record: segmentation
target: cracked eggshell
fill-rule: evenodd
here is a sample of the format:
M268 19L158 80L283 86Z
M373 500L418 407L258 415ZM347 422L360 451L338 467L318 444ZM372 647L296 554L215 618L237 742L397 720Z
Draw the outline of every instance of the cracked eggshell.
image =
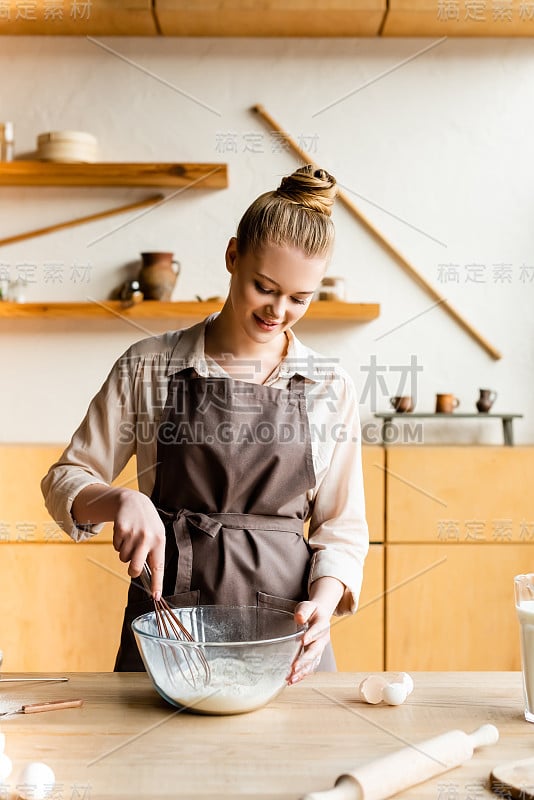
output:
M391 683L385 686L383 690L383 700L390 705L399 705L405 702L408 695L406 684L397 682L395 683Z
M10 758L4 753L0 753L0 783L5 782L7 778L8 778L12 771L12 762Z
M377 704L381 702L383 698L383 690L388 684L386 678L380 675L371 675L366 678L360 683L359 690L360 698L371 704Z
M408 695L412 693L414 689L414 682L412 678L408 673L404 672L393 673L390 683L400 683L404 684L407 690Z

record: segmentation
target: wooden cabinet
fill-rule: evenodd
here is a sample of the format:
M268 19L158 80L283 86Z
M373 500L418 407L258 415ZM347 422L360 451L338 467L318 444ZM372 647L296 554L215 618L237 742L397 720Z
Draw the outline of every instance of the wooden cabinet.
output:
M97 35L127 35L131 36L154 35L158 33L152 10L152 0L91 0L87 2L50 2L50 0L33 0L29 2L20 2L20 0L5 0L2 4L2 13L0 19L0 35L65 35L74 36Z
M515 613L513 587L513 575L534 569L533 548L525 545L488 544L443 545L423 543L388 545L386 572L386 670L516 670L520 668L519 631Z
M414 542L466 544L465 543L526 543L534 541L534 530L528 538L528 523L534 521L534 495L528 490L527 476L534 476L534 447L472 446L405 446L386 448L386 474L387 544Z
M333 619L331 635L338 669L344 671L381 671L384 667L384 499L385 482L384 478L385 452L382 447L364 446L362 452L367 519L371 543L365 565L363 582L358 611L355 615Z
M384 573L385 563L384 532L385 453L384 448L376 446L362 446L362 459L366 504L366 513L371 544L365 564L363 582L358 611L355 615L332 619L331 635L338 669L342 671L380 671L384 669L384 615L385 611L384 590Z
M139 36L282 37L431 36L504 36L509 37L534 35L534 15L531 3L520 0L494 0L490 3L473 0L348 0L251 0L93 0L89 2L52 2L48 0L4 0L0 22L0 35Z
M369 529L369 538L372 543L384 542L385 534L385 452L384 448L377 446L362 446L362 461L366 506L366 516Z
M113 669L129 582L126 565L122 564L110 543L84 544L50 542L28 543L0 543L2 591L0 601L0 615L2 622L0 633L0 647L4 655L3 669L14 672L49 671L109 671Z
M365 567L360 606L356 616L333 619L332 638L339 670L361 671L402 670L507 670L519 668L519 633L515 615L512 578L515 574L534 570L534 497L529 490L529 480L534 473L534 447L439 447L421 446L363 447L364 480L371 545ZM0 445L0 576L3 591L0 600L0 649L4 651L6 670L107 670L113 667L128 584L126 569L113 549L111 525L86 544L72 544L48 516L40 494L39 481L62 450L62 445ZM135 463L133 458L116 482L136 486Z
M0 645L4 658L3 668L8 671L60 671L113 670L128 587L127 566L120 562L112 545L112 525L106 525L100 534L86 543L73 543L58 527L46 511L40 489L40 480L64 448L59 445L12 444L0 446L0 577L2 589L0 596ZM132 458L115 484L136 486L135 462Z
M188 0L155 0L155 15L162 34L177 36L292 36L296 37L361 36L378 35L386 10L386 0L265 0L259 3L254 0L203 0L199 3Z
M354 615L332 619L331 636L338 670L355 672L368 671L381 671L384 667L384 546L380 544L371 544L365 565L364 578L358 612Z
M519 638L513 599L513 575L534 570L534 497L528 488L526 477L534 475L534 447L389 447L386 452L386 665L387 669L418 670L466 669L501 670L519 669Z
M534 35L534 16L532 4L516 0L492 0L492 2L478 2L474 0L389 0L387 13L382 31L382 36L435 36L456 37L508 36L513 37Z
M0 548L5 544L29 544L36 543L45 544L69 542L65 534L50 517L45 507L39 483L50 467L59 457L64 449L64 445L29 444L0 444ZM137 481L135 459L133 457L113 484L137 488ZM90 546L112 541L112 525L105 525L102 531L88 542Z

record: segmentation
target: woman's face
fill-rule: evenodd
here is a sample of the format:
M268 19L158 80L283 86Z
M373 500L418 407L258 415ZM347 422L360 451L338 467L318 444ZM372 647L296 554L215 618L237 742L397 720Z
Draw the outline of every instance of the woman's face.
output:
M236 318L243 331L257 343L268 342L292 326L305 314L314 293L324 276L327 266L326 256L306 257L300 250L287 246L266 245L256 254L249 252L243 255L238 254L236 238L231 238L226 253L227 268L232 277L229 297Z

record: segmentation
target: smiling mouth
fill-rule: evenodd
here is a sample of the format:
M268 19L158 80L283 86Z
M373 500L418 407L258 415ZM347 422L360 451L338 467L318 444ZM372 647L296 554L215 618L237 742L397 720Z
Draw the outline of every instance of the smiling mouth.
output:
M274 328L281 324L281 322L277 321L265 320L265 319L254 314L254 316L256 320L260 325L265 327L266 328Z

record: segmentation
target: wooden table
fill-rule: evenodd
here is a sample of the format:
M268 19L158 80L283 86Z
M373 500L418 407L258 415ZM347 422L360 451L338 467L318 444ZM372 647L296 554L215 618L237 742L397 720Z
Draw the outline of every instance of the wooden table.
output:
M6 752L14 761L14 774L26 761L43 760L55 770L57 783L53 800L105 800L113 798L184 798L197 799L241 798L297 800L307 792L330 788L339 774L368 760L455 728L469 732L489 721L498 727L501 737L499 744L478 751L470 762L396 797L438 800L481 800L493 796L484 786L495 764L534 755L534 726L524 721L520 673L413 673L416 688L403 706L370 706L356 700L356 688L364 674L320 673L295 686L286 688L268 707L240 716L210 717L179 712L159 698L145 674L71 673L69 683L0 684L0 711L16 701L27 702L49 699L83 697L83 708L5 718L0 725L6 736ZM13 775L9 792L0 796L10 800L15 797Z

